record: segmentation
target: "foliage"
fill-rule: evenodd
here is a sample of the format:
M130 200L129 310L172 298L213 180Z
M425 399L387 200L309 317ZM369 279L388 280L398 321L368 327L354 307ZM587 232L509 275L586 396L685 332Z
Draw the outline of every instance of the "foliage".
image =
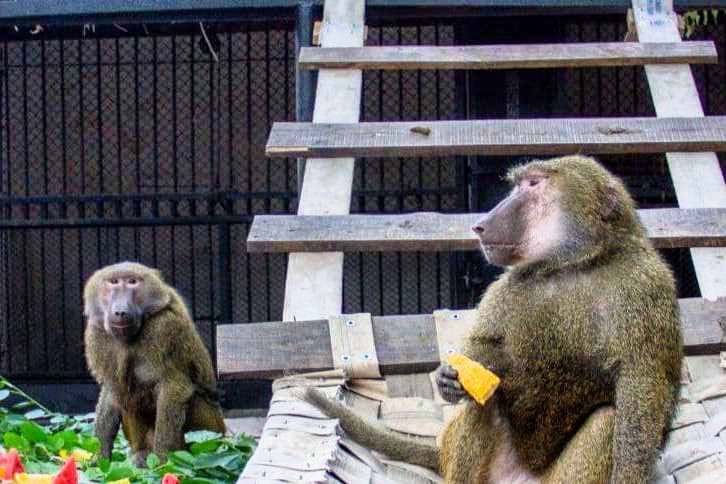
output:
M189 450L171 452L165 464L154 454L147 456L147 469L139 469L132 464L128 444L120 432L115 444L111 460L99 458L100 442L93 434L94 414L71 416L51 411L0 375L0 445L6 449L15 448L20 452L26 473L56 474L64 463L64 458L72 454L78 463L81 482L109 482L128 478L132 483L157 484L166 473L176 474L183 484L230 484L235 482L254 450L256 444L253 438L243 434L233 437L226 437L217 433L205 431L189 432L184 436ZM12 402L8 407L5 402Z
M684 36L689 39L693 34L701 28L706 26L710 23L716 23L722 10L715 9L694 10L690 10L683 14L684 28Z

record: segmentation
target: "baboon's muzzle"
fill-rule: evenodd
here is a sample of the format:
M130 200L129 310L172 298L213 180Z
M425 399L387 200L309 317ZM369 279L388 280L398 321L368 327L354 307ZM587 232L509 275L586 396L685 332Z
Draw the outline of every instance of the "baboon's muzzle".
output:
M526 205L527 197L514 190L505 198L501 201L471 228L479 237L482 250L488 262L495 265L504 266L511 265L516 259L517 250L521 244L525 230L525 223L524 212Z

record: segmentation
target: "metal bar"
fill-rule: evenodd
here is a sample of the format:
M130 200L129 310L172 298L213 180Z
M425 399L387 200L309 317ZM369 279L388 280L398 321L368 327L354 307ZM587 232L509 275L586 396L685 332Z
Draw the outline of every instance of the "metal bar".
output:
M224 191L213 191L211 192L186 192L145 194L141 193L121 194L94 194L72 195L46 195L21 197L13 196L0 197L0 203L14 205L62 203L82 203L146 201L175 202L185 201L191 199L200 201L234 199L232 200L247 199L253 199L270 197L275 198L291 197L295 195L285 192L250 192ZM435 193L436 189L421 189L425 192ZM381 191L369 191L373 194L377 194Z
M308 122L312 120L314 105L314 98L315 84L313 72L302 69L299 63L296 63L295 78L295 85L296 121L304 121ZM313 15L313 0L300 0L296 12L295 47L295 59L299 59L300 49L304 47L312 46ZM300 193L304 176L305 164L305 158L297 158L297 185L298 193Z
M22 219L0 220L0 229L28 229L51 228L78 228L111 227L146 227L200 225L213 225L221 223L240 224L251 223L253 215L231 215L229 216L203 216L181 217L153 217L133 219L87 218L47 219Z
M122 0L106 0L102 2L95 0L12 0L3 2L3 7L0 11L0 20L9 23L28 23L33 22L62 24L92 22L97 24L119 22L164 22L174 19L221 19L233 16L246 16L255 17L275 9L290 10L297 6L298 0L159 0L152 2L145 2ZM418 16L431 15L428 9L451 15L458 9L474 9L489 10L488 15L493 10L531 9L536 12L547 11L561 11L565 9L578 9L593 13L601 11L624 12L630 5L629 0L367 0L367 6L376 9L382 9L384 14L395 9L409 9ZM726 0L674 0L675 9L703 7L726 7ZM322 5L322 0L311 0L312 5ZM268 16L278 15L280 12L269 12Z
M233 307L231 267L231 236L230 225L226 223L217 225L219 250L218 259L218 295L220 314L218 324L231 324L233 317ZM212 352L215 356L213 359L214 367L216 372L217 337L216 324L213 323L212 330Z

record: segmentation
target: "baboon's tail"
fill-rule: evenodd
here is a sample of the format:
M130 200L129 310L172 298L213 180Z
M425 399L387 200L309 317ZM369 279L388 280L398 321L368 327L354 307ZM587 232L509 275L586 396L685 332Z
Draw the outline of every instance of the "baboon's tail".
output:
M398 460L436 470L439 468L439 450L437 446L410 438L394 432L377 423L368 420L358 415L349 408L329 398L323 393L312 387L307 387L301 395L303 400L313 405L330 417L339 419L341 427L353 440L360 444L384 454L394 460Z

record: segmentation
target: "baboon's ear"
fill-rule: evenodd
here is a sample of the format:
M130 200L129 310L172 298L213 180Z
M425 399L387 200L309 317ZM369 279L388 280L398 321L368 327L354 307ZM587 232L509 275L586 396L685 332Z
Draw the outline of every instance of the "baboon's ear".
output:
M612 220L618 217L621 213L623 201L621 199L616 184L611 181L606 184L604 191L604 199L602 204L601 215L603 220L606 221Z

